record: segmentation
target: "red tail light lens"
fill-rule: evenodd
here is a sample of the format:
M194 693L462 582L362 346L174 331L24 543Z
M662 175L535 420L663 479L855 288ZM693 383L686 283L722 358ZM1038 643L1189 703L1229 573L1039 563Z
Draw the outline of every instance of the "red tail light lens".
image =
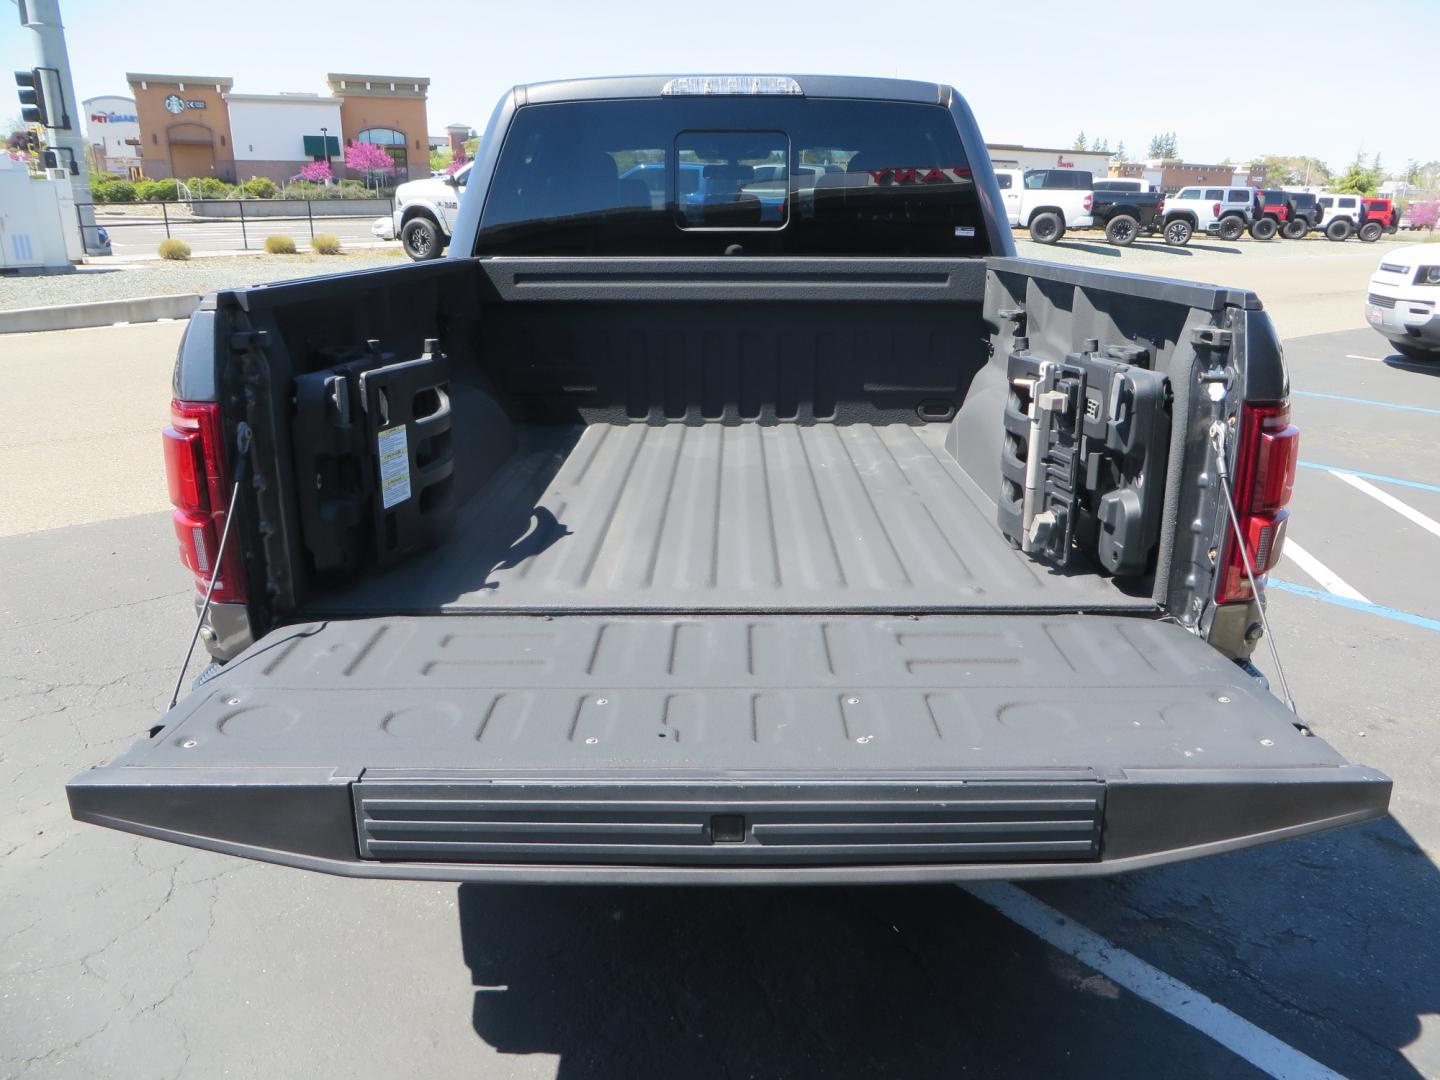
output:
M218 404L172 401L170 426L161 433L170 499L175 508L173 522L181 561L194 575L197 589L204 593L213 572L229 506L229 483L225 467L223 432ZM245 592L240 559L232 546L223 562L212 599L216 602L244 602Z
M1221 212L1222 204L1217 202L1212 205L1212 215L1218 218Z
M1091 211L1093 206L1093 195L1087 194L1084 198L1083 203L1083 207L1086 212Z
M1240 527L1257 581L1279 561L1288 517L1286 507L1292 495L1299 448L1299 429L1291 423L1288 402L1246 403L1242 408L1239 430L1239 444L1233 471L1233 490ZM1221 603L1248 601L1253 597L1240 550L1232 534L1227 536L1215 597Z

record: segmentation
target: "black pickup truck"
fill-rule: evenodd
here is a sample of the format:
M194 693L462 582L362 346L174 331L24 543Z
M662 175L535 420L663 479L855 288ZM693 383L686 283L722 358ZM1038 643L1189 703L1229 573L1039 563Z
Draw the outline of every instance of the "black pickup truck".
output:
M516 87L489 121L445 260L223 292L205 299L183 336L165 445L177 543L194 580L206 644L222 665L111 762L75 777L67 789L77 819L182 844L352 877L479 881L779 883L1038 878L1104 874L1275 841L1384 814L1390 779L1344 760L1271 693L1247 660L1261 631L1262 582L1282 543L1297 446L1279 340L1256 296L1241 290L1017 259L983 139L959 94L942 84L829 77L736 76L586 80Z
M1138 236L1159 232L1164 201L1164 192L1142 190L1132 182L1102 179L1093 182L1092 212L1094 227L1103 229L1109 242L1119 246L1130 246Z

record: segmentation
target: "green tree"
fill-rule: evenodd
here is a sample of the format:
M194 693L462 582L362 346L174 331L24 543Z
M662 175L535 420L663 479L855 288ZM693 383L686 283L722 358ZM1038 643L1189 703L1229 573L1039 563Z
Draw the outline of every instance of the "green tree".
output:
M431 150L429 154L429 168L432 173L446 170L453 161L453 153L449 148L443 149Z
M1265 171L1268 183L1281 186L1292 185L1329 187L1332 181L1332 173L1325 163L1314 157L1276 154L1253 157L1251 165Z
M1112 156L1112 161L1118 164L1123 164L1129 161L1125 147L1125 144L1122 138Z
M1357 154L1356 158L1349 165L1345 173L1332 185L1334 190L1339 193L1350 193L1370 196L1376 193L1381 177L1374 162L1367 164L1363 154Z
M1072 144L1072 150L1083 151L1088 149L1087 139L1083 129L1076 137Z

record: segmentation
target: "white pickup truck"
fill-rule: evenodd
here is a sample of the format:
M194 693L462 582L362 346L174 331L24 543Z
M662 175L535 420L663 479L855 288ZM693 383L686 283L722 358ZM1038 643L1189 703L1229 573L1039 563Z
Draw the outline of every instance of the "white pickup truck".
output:
M372 226L372 233L382 239L401 239L406 254L414 261L424 261L439 258L449 242L460 201L471 172L471 165L467 164L449 176L436 176L399 185L395 193L395 206L391 216L378 219Z
M1090 171L1062 169L998 169L996 175L1011 228L1026 227L1036 243L1053 244L1060 239L1068 228L1088 228L1092 226L1093 176Z

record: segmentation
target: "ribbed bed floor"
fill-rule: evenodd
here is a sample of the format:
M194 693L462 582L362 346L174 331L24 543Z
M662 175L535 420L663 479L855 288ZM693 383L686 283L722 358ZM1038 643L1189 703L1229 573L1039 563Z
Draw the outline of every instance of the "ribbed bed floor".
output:
M1060 574L1011 549L994 525L994 506L943 449L944 425L633 425L524 429L527 445L459 510L454 536L443 547L318 600L315 608L335 614L480 609L717 610L1106 609L1150 609L1149 597L1127 597L1097 573Z

